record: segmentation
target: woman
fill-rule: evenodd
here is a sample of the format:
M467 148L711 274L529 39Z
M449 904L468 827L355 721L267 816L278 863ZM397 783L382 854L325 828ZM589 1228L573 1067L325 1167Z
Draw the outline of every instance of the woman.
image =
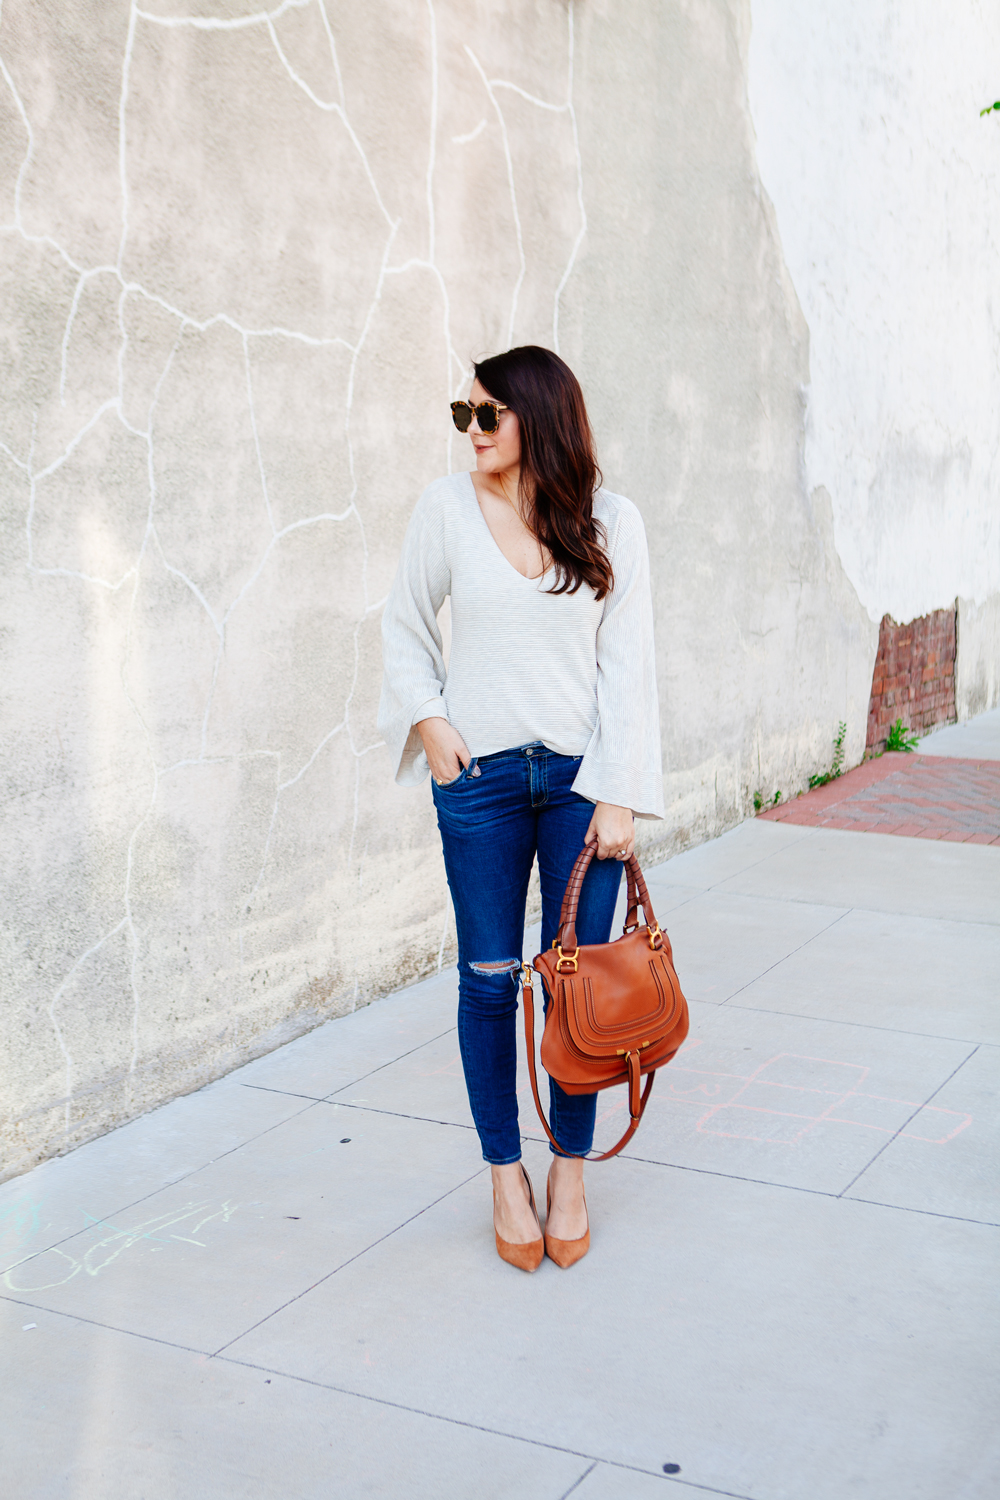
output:
M585 842L597 839L597 854L583 886L576 932L581 944L608 941L624 861L634 850L633 816L662 817L661 763L647 547L641 517L630 501L603 490L581 388L565 362L545 348L525 346L477 363L469 401L452 403L454 423L471 437L476 469L437 480L420 496L382 620L385 670L379 719L401 785L419 785L429 769L459 939L459 1042L472 1113L493 1181L495 1242L502 1259L534 1271L545 1251L561 1266L571 1265L590 1248L581 1158L592 1146L597 1096L565 1094L550 1078L550 1126L565 1153L552 1152L544 1242L529 1178L522 1167L516 1091L517 986L530 870L537 853L543 906L542 946L552 944L569 871ZM452 623L450 662L446 671L437 614L450 594Z

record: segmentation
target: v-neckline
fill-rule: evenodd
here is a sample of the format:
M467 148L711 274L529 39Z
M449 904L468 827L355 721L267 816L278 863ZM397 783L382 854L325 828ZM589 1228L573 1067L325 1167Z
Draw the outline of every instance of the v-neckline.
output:
M505 554L496 539L490 527L482 510L472 477L472 471L466 471L476 512L492 547L505 565L516 577L526 583L536 584L542 581L549 573L553 571L551 567L545 568L541 574L530 577L521 573Z

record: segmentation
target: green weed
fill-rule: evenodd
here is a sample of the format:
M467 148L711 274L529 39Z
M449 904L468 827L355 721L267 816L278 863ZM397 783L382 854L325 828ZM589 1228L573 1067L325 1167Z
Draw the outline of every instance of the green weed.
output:
M901 718L898 718L890 729L885 748L886 752L896 752L909 753L914 751L920 737L904 728Z
M824 785L841 776L845 751L844 744L846 736L846 721L840 721L838 725L838 733L834 741L834 752L832 764L829 771L815 775L809 777L808 785L811 790Z

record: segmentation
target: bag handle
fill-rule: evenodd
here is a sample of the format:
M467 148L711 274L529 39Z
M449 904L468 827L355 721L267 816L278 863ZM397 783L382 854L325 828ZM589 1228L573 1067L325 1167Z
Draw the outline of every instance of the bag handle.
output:
M576 923L581 889L586 873L598 847L597 838L585 844L575 862L566 887L554 946L566 949L570 955L577 951ZM637 924L638 909L641 905L651 937L655 938L660 930L639 863L633 853L624 863L627 876L628 905L625 926L626 930Z
M527 1061L534 1101L540 1121L551 1144L564 1156L593 1161L604 1161L618 1154L633 1136L640 1123L653 1086L656 1069L651 1070L640 1096L640 1066L638 1049L631 1051L627 1056L629 1071L629 1101L630 1121L629 1126L616 1145L598 1156L584 1155L569 1152L560 1146L551 1130L540 1100L535 1061L533 988L531 970L523 964L522 971Z

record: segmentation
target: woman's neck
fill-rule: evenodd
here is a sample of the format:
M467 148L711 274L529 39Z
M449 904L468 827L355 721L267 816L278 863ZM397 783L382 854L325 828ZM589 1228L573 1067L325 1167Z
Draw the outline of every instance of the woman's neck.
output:
M479 473L478 477L485 490L496 499L507 503L524 524L530 527L531 504L529 497L522 493L520 485L520 465L503 471Z

